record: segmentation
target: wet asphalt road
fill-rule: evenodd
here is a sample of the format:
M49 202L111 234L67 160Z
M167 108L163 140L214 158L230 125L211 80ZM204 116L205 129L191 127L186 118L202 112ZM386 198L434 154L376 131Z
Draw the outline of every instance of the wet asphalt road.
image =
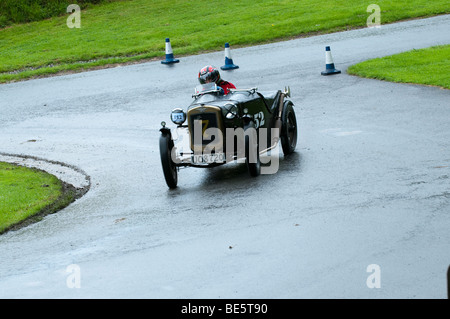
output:
M384 82L348 76L347 66L367 59L450 42L449 15L383 26L379 29L363 29L242 49L232 49L234 61L241 68L221 75L241 88L257 86L262 92L290 87L300 130L296 153L285 159L281 154L279 172L251 179L243 164L231 164L208 170L191 168L179 171L179 189L168 191L163 178L158 151L159 124L163 120L169 122L170 109L190 104L198 69L206 64L224 65L223 52L181 58L180 64L168 67L156 62L5 85L0 86L0 152L35 156L76 166L90 175L92 186L86 195L62 211L28 227L0 235L0 298L446 298L446 272L450 262L450 92L439 88ZM323 78L326 45L330 45L336 67L344 71L339 75ZM372 273L366 270L372 263L379 266L381 287L370 289L365 282ZM67 271L72 263L78 266L80 288L69 288L67 282L75 274Z

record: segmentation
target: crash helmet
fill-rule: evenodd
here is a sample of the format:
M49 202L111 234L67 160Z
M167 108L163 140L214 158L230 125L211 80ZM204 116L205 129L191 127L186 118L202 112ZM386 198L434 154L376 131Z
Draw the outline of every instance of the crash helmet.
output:
M219 83L221 79L219 70L216 67L210 65L203 67L199 72L198 77L199 81L201 84L212 83Z

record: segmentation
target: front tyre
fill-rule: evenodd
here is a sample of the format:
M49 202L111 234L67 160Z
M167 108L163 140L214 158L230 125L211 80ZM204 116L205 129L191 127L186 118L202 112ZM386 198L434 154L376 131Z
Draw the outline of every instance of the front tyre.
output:
M162 167L166 183L168 187L172 189L177 187L178 176L177 172L177 168L171 157L171 153L174 146L173 142L171 138L171 135L166 133L161 133L159 144L160 148L160 154Z
M284 105L282 116L282 126L280 135L281 139L281 143L284 155L288 155L294 152L297 142L297 124L296 117L293 106L292 102L286 101Z
M261 172L261 165L259 153L259 149L257 134L255 127L253 122L249 122L244 128L245 136L245 154L246 162L250 175L254 177L259 176Z

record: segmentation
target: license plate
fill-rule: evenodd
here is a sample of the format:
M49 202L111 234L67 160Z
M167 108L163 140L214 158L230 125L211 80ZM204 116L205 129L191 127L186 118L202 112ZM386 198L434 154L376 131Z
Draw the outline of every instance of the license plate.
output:
M192 163L195 164L207 164L218 163L222 163L226 161L226 158L224 153L216 153L214 154L204 154L192 155Z

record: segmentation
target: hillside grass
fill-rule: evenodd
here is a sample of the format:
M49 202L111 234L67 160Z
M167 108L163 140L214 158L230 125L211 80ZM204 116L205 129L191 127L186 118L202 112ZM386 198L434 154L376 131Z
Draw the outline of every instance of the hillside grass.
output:
M450 89L450 45L444 45L442 46L435 46L430 48L415 50L380 58L370 60L350 66L347 71L350 74L370 78L394 82L411 83L436 86L441 87L446 89Z
M118 0L41 0L0 0L0 28L16 23L23 23L42 20L48 18L61 15L66 12L67 6L75 2L84 9L94 4L98 4L102 2L111 1L120 1Z
M297 37L364 27L370 13L366 12L367 6L374 1L348 0L325 0L321 1L305 0L260 1L236 0L226 3L216 0L205 1L173 0L133 0L106 3L88 8L81 13L81 28L68 28L66 24L68 14L38 22L15 25L0 30L0 83L20 80L62 72L71 72L121 63L154 59L162 59L164 55L164 39L169 36L176 57L210 51L222 50L225 42L229 42L232 47L253 45ZM384 24L406 19L450 13L450 2L446 0L429 1L425 0L381 0L377 2L381 9L381 23Z

